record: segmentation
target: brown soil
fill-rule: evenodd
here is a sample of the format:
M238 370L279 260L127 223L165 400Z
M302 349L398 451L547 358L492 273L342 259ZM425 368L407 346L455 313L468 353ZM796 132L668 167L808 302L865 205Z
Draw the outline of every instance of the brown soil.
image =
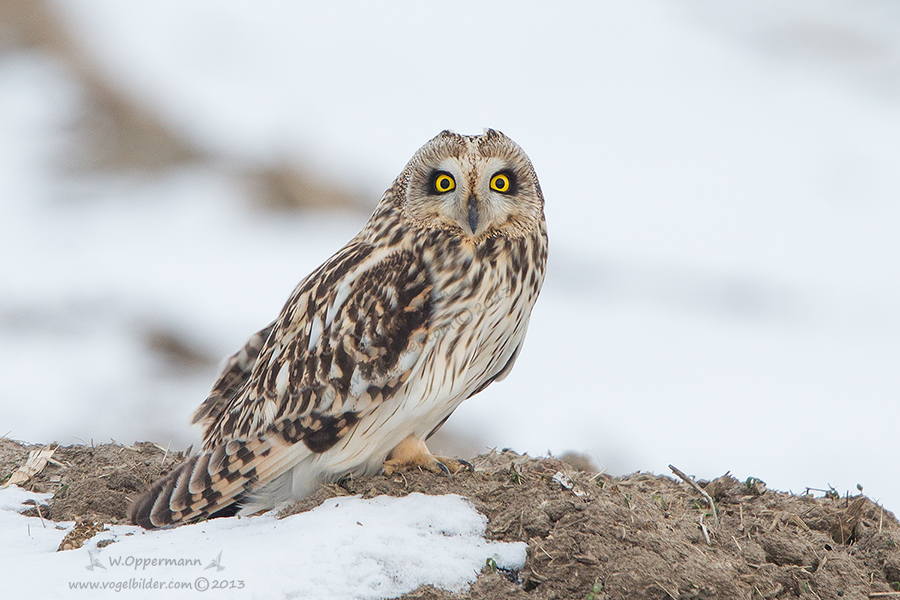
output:
M184 458L181 452L168 452L156 444L144 442L129 447L116 444L58 447L51 458L64 466L51 462L39 473L21 486L31 491L54 494L47 507L41 507L41 516L56 521L91 521L108 524L123 524L127 522L127 508L130 502L157 477L168 472ZM8 476L27 460L29 451L42 446L26 445L0 437L0 482L5 481ZM38 516L35 508L25 514Z
M428 586L403 597L427 599L628 599L833 598L852 599L891 597L900 587L900 525L894 515L861 495L853 497L794 495L768 490L757 480L741 482L727 475L701 485L717 504L718 525L700 493L679 479L640 473L617 478L577 469L572 463L552 458L532 458L504 450L473 459L474 470L450 477L415 472L353 480L323 487L319 492L282 512L283 516L309 510L327 498L343 495L459 494L470 499L475 508L488 517L487 538L528 543L526 566L517 574L487 567L468 593L455 595ZM26 484L29 489L56 493L41 515L56 520L80 519L86 533L98 524L124 522L127 502L154 478L172 468L182 456L145 442L131 447L113 445L60 447L52 457L66 466L50 465ZM31 447L0 439L0 480L24 462Z

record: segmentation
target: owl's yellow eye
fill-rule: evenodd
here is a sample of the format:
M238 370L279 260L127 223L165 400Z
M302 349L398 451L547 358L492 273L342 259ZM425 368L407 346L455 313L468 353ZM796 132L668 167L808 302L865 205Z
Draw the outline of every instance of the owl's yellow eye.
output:
M434 189L439 193L445 193L451 191L455 188L455 181L453 177L446 173L439 173L434 181Z
M490 185L491 189L498 192L505 193L509 191L511 186L509 177L505 174L501 173L497 173L491 180Z

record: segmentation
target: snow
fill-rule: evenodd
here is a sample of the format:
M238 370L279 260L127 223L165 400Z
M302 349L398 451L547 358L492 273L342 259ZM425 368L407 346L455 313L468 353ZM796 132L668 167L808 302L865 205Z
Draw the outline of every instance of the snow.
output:
M533 316L526 345L510 377L461 406L445 428L492 446L537 454L582 450L614 474L641 469L665 474L669 463L706 479L725 473L763 478L774 489L834 488L865 493L900 511L900 483L893 474L898 452L890 425L900 420L900 168L900 18L890 2L806 2L452 3L222 3L211 0L56 0L106 74L207 150L230 160L271 161L299 157L377 198L419 146L444 127L470 133L496 126L521 144L535 162L546 197L551 249L548 279ZM52 168L53 153L69 142L63 126L82 103L77 86L46 55L7 53L0 61L0 337L0 433L28 441L151 440L184 448L198 436L186 423L212 383L214 370L173 375L155 362L142 339L145 329L160 325L186 332L216 356L225 356L275 316L296 282L355 234L365 215L267 215L249 208L246 191L222 171L202 166L157 175L65 178Z
M30 518L19 515L18 512L29 508L23 504L27 499L43 505L52 495L29 492L16 486L0 489L0 552L0 569L11 569L11 573L19 570L13 565L20 565L22 561L32 561L38 557L55 551L66 532L74 523L55 524L49 521L41 522L40 518Z
M490 557L502 568L518 570L524 566L526 544L488 541L483 537L487 520L464 499L456 495L430 496L414 493L402 498L378 497L366 501L357 497L332 498L313 510L278 520L270 515L246 518L223 518L163 531L145 531L133 526L113 526L91 539L80 549L61 552L54 551L73 524L56 524L17 514L26 498L44 501L47 495L31 494L14 486L0 491L0 572L8 598L43 598L78 594L79 584L90 586L91 597L115 597L123 591L130 597L195 597L205 584L216 597L233 598L372 599L393 598L428 584L457 593L468 588ZM189 589L171 589L170 584L191 583ZM97 546L101 540L115 540L103 548ZM140 587L154 584L166 586L162 589Z

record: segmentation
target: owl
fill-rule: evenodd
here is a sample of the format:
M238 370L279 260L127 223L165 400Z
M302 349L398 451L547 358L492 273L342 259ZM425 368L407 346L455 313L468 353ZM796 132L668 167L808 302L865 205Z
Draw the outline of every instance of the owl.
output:
M442 132L418 150L381 199L361 233L298 284L275 321L251 337L246 346L228 360L210 394L193 416L203 429L203 448L156 482L131 506L130 521L146 528L165 527L215 516L253 513L282 506L311 494L324 482L416 468L453 474L465 462L433 456L425 444L462 402L508 375L522 349L530 317L544 280L548 243L542 193L533 165L521 148L504 134L488 128L481 136Z

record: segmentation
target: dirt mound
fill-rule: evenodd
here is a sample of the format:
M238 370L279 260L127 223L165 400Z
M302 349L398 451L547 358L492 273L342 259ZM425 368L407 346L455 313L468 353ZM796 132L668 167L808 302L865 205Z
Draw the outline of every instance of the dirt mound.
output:
M702 494L682 480L640 473L617 478L578 469L570 463L551 458L532 458L505 451L479 456L472 461L475 470L448 477L415 472L346 481L328 486L281 513L285 516L313 508L329 497L456 493L469 498L475 507L488 517L487 538L528 543L527 561L521 572L505 572L487 564L478 581L467 594L456 595L426 586L404 597L425 599L564 598L597 600L627 598L841 598L900 597L900 526L893 514L861 495L853 497L793 495L767 490L759 479L741 482L727 475L699 485L718 507L715 515ZM147 443L129 447L110 445L59 448L53 456L60 464L50 464L25 486L36 491L54 492L48 515L55 520L89 519L104 523L124 523L127 502L155 477L170 470L182 457ZM29 447L0 439L0 478L4 478L27 459Z
M157 477L168 472L184 458L180 452L169 452L156 444L146 442L128 446L111 444L59 447L53 452L51 461L37 474L21 485L27 489L37 492L54 494L48 510L42 508L41 516L56 521L90 520L107 524L123 524L127 522L127 507L132 500ZM30 451L40 450L43 446L25 445L0 437L0 483L4 482L20 466L26 462ZM38 516L35 509L32 516Z

